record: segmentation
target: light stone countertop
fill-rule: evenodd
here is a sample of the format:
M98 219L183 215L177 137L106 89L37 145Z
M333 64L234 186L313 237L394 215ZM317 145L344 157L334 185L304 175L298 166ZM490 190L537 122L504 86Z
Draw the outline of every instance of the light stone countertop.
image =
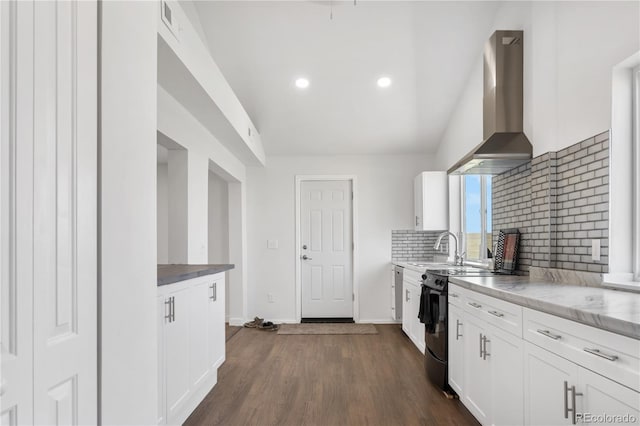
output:
M604 288L570 285L550 282L523 276L503 276L485 277L450 277L449 282L474 291L523 306L636 339L640 340L640 294Z
M403 267L407 269L412 270L416 272L424 273L427 267L434 267L448 265L444 262L424 261L393 261L392 264ZM448 266L453 266L449 264Z

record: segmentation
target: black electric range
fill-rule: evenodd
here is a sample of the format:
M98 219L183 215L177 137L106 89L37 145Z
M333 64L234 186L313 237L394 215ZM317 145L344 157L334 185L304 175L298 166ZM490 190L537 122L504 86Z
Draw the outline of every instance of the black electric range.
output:
M496 275L494 271L468 266L452 266L444 268L427 269L422 276L423 280L422 285L419 316L421 321L425 324L425 367L429 380L447 392L453 392L448 383L448 373L447 369L448 357L448 283L449 277L479 277Z

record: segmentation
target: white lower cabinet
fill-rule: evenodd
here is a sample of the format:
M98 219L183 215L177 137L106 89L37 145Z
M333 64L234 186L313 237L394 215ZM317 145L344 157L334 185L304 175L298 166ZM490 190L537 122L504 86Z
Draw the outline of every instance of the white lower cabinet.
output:
M481 319L469 313L465 313L463 317L464 329L464 378L461 397L463 402L481 424L486 425L513 425L522 424L523 420L522 400L523 388L522 358L523 350L523 343L521 339L486 323Z
M523 402L524 384L523 365L524 343L522 339L490 325L486 347L487 355L491 368L490 390L491 400L491 424L510 426L523 424Z
M450 284L449 293L455 294L448 304L449 384L477 420L484 425L511 425L638 424L640 420L640 397L638 381L638 372L640 368L640 341L502 301Z
M189 376L190 364L189 356L190 352L189 307L189 288L183 288L178 291L172 292L170 296L172 305L168 305L167 310L173 311L173 319L166 321L162 331L164 335L164 349L166 384L165 388L166 396L166 418L170 422L178 417L181 412L185 410L185 406L191 385Z
M463 378L464 380L464 358L465 348L464 346L466 333L462 310L453 304L449 304L448 321L448 366L448 382L451 387L458 395L462 396L464 387Z
M606 424L637 424L640 419L640 394L635 391L526 341L525 360L525 425L541 425Z
M576 409L579 417L577 423L588 424L640 424L640 394L632 390L580 366L578 372L578 384L575 391L583 394L577 397ZM605 415L609 418L599 419Z
M490 382L491 378L490 363L491 359L482 359L483 336L487 335L486 325L480 320L469 314L465 314L465 335L464 369L465 373L463 394L461 396L463 402L481 424L490 424L491 415L490 411L491 407Z
M525 424L534 426L539 425L560 425L571 424L571 420L564 417L565 399L564 384L575 383L577 379L577 365L548 351L526 342L525 347L525 362L524 366L525 384Z
M224 306L224 274L220 273L159 287L158 306L158 370L159 374L158 409L158 424L182 424L190 414L217 382L217 369L225 359Z
M425 327L418 317L420 305L421 287L421 278L419 273L411 271L405 269L403 283L402 328L405 333L412 341L417 348L423 353L425 353Z
M208 326L207 335L208 365L215 371L225 360L225 311L224 307L225 299L225 287L224 274L219 279L208 283L208 293L209 303L207 304Z

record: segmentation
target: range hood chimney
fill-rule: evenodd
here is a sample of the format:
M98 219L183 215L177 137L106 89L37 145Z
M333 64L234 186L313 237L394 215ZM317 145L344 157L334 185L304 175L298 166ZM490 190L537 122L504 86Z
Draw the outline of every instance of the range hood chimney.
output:
M484 57L483 142L447 171L450 175L475 174L493 175L500 174L529 161L532 157L532 146L523 131L523 31L496 31L485 45Z

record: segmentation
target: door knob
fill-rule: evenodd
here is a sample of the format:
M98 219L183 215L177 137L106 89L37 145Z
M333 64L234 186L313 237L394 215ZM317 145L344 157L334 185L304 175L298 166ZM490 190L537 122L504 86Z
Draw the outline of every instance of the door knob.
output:
M311 260L313 259L307 256L308 255L303 255L301 258L304 260Z

